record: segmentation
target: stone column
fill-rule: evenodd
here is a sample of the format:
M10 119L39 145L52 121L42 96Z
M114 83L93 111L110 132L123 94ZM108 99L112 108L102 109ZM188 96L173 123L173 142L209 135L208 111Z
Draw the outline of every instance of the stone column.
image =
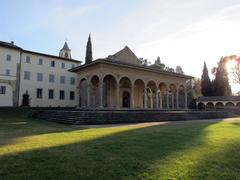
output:
M160 109L164 108L163 107L162 102L163 99L162 96L162 92L160 91L159 95L160 103Z
M176 105L177 107L175 108L179 109L179 88L177 86L176 93Z
M144 88L144 107L146 110L147 106L147 90L148 89Z
M116 99L117 97L116 102L117 103L116 106L118 108L120 108L119 97L120 94L119 81L117 81L116 86Z
M103 82L100 82L99 85L99 90L100 100L99 107L102 108L103 108Z
M159 103L158 90L156 90L156 108L159 108Z
M167 108L169 111L169 92L167 90Z
M174 102L174 93L172 91L172 109L176 108L175 107Z
M187 102L187 88L185 86L185 109L188 109Z
M87 107L89 108L91 104L91 84L88 84L87 89Z
M134 100L134 85L132 85L131 88L131 106L129 107L134 108L134 103L135 105Z

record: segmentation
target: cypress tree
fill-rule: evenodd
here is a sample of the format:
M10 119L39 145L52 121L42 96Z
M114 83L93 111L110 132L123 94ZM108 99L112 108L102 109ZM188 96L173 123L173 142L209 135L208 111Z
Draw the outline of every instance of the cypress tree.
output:
M216 72L215 78L213 83L214 89L214 95L217 96L228 96L232 95L231 87L229 83L228 74L226 67L226 64L227 60L226 60L222 57L219 62L217 67Z
M93 58L92 57L92 46L91 39L91 35L89 35L87 44L86 49L85 64L87 64L91 63Z
M201 91L203 96L211 96L212 94L212 83L210 79L208 74L208 70L206 64L206 62L204 62L203 73L202 72L201 83Z

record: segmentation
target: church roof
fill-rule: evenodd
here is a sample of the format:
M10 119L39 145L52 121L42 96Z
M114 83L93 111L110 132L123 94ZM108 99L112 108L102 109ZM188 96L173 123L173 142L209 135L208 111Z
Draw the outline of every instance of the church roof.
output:
M108 56L108 60L127 63L131 64L140 65L141 65L141 62L128 46L125 46L123 49L112 55Z
M67 43L68 42L65 42L63 48L61 50L71 51L70 50L70 49Z
M104 64L108 64L117 66L130 68L142 70L154 72L162 74L167 75L178 77L179 77L187 79L191 79L194 77L186 75L173 72L170 72L159 69L152 68L148 66L141 65L137 65L129 63L117 61L114 61L108 58L104 58L106 59L98 59L89 64L80 65L80 66L74 68L69 70L71 72L76 72L80 70L88 67L93 66L100 63Z

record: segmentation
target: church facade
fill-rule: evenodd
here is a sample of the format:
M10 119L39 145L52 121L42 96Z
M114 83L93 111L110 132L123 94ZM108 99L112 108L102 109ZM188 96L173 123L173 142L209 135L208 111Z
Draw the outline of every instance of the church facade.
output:
M12 43L0 42L0 106L21 106L26 104L26 99L24 100L26 93L29 98L29 106L34 107L67 107L90 108L100 108L119 109L123 108L134 109L183 109L187 108L187 89L186 84L192 77L190 76L162 70L154 65L151 66L143 65L137 56L127 46L118 52L103 59L99 59L92 61L92 48L90 36L89 37L86 52L85 64L81 65L81 61L72 59L71 52L66 42L60 51L59 56L50 55L31 51L25 50L17 46Z
M101 108L120 109L118 108L143 109L151 108L158 109L183 109L187 108L187 91L186 82L193 77L190 76L164 71L152 66L147 66L143 65L133 52L126 46L125 48L115 54L103 59L98 59L89 63L79 66L70 70L78 75L79 85L79 108Z

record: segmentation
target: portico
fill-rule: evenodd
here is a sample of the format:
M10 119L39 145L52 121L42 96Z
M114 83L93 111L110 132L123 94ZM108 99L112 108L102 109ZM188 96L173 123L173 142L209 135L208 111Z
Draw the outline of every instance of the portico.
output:
M133 55L131 55L132 52L128 49L124 49L125 55L125 59L130 59L129 62L124 62L119 59L119 53L105 59L98 59L89 64L83 65L70 70L78 74L79 82L79 108L110 108L117 109L121 108L140 109L187 109L187 94L186 81L191 78L190 76L164 71L134 63L130 61Z

